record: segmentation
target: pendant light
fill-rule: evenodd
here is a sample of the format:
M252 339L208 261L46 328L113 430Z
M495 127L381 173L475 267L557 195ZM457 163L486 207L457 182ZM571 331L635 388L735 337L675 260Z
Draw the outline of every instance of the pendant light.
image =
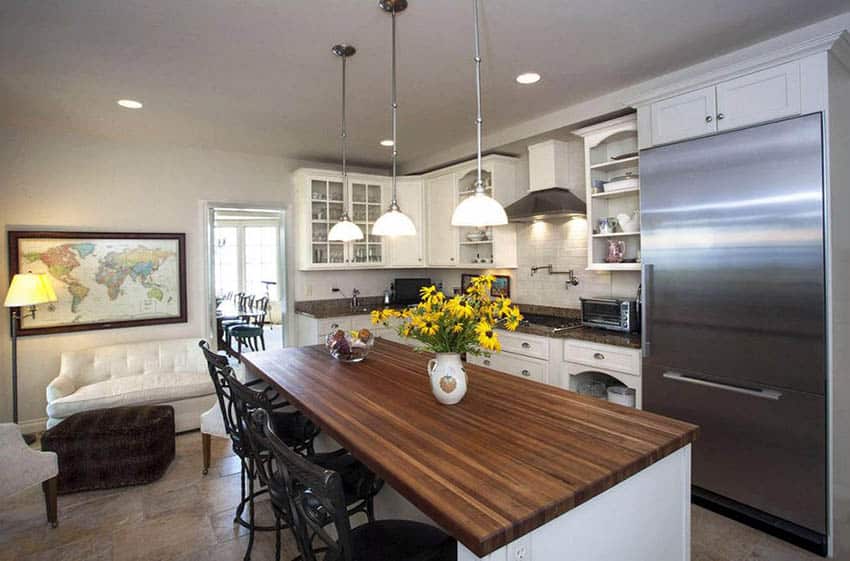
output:
M477 177L475 183L475 192L460 203L455 209L452 216L452 226L468 226L480 228L508 224L508 219L504 209L500 203L486 194L482 177L482 126L483 122L481 108L481 80L480 67L481 61L479 39L479 0L473 0L475 25L474 42L474 54L477 110L476 120L477 146Z
M342 174L343 188L343 212L338 221L328 232L328 241L347 242L364 239L364 234L360 227L352 222L345 208L345 201L348 190L347 161L346 155L347 141L346 118L346 60L357 52L353 46L342 44L332 47L332 52L342 60L342 110L340 139L341 143Z
M397 112L398 106L397 102L396 55L396 14L406 9L408 4L407 0L380 0L378 4L381 9L391 14L392 22L392 139L392 200L387 212L380 216L373 226L372 234L378 236L416 236L416 229L411 219L401 211L397 201Z

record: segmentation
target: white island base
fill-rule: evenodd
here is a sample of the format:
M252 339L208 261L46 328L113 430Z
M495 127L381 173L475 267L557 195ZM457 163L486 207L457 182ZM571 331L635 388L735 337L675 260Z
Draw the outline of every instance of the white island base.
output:
M691 448L689 444L608 490L529 533L483 557L478 557L459 542L457 561L690 561ZM399 518L433 522L388 485L376 498L376 517L380 519Z

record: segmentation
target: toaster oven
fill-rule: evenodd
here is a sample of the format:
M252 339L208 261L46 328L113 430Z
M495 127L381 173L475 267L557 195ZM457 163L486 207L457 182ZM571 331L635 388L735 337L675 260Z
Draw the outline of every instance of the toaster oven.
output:
M581 315L582 325L621 332L636 332L640 330L640 322L638 301L634 299L607 297L595 297L593 298L581 298Z

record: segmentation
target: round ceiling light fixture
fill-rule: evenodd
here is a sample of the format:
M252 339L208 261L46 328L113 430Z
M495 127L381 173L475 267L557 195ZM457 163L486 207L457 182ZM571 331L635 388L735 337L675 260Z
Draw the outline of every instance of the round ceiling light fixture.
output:
M516 77L516 81L520 84L527 85L534 84L540 81L541 77L540 74L532 72L529 72L520 74Z
M385 139L380 141L380 145L384 147L393 147L395 142L391 139Z
M119 99L116 103L120 106L124 108L131 109L140 109L143 107L143 103L139 101L131 99Z

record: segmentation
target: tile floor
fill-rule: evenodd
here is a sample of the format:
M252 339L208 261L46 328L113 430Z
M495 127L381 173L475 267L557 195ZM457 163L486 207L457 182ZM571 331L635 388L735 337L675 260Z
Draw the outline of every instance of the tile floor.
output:
M240 495L239 465L225 440L213 439L213 464L207 476L202 476L200 434L195 432L177 436L177 457L163 478L151 485L59 496L59 527L51 530L46 523L40 487L33 488L0 505L0 561L236 561L242 559L247 543L246 530L232 524L233 509ZM692 561L813 561L821 558L703 509L693 507ZM257 561L272 560L274 551L273 534L260 531L252 558ZM292 559L297 553L290 536L284 534L284 560ZM257 509L261 520L270 518L270 511L266 502Z

